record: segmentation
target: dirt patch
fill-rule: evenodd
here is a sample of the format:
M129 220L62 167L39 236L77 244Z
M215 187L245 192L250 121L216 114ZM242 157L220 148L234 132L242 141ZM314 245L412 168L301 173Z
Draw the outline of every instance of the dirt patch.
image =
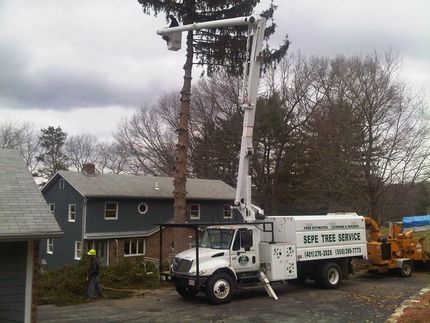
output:
M401 317L396 321L399 323L405 323L424 322L428 321L430 317L430 290L424 294L417 300L412 302L410 307L406 308L403 313Z

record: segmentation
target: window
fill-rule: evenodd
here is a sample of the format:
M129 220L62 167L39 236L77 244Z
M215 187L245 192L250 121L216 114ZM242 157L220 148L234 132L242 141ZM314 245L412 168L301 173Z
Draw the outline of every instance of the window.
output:
M250 249L253 246L252 231L253 230L239 229L236 234L236 235L233 246L233 251L237 251L242 249L246 250L245 251Z
M229 204L225 204L224 207L223 213L224 217L224 219L231 219L232 217L232 213L231 206Z
M190 219L200 219L200 205L198 204L191 204L190 207Z
M105 220L114 220L118 219L118 203L116 202L106 202L105 205Z
M76 214L76 204L69 204L68 209L68 221L71 222L75 222Z
M141 214L146 214L149 208L147 204L148 203L143 202L139 204L138 207L138 212Z
M144 239L131 239L129 240L125 240L124 243L124 256L136 256L143 255L145 254L146 242Z
M47 239L47 254L53 254L53 239Z
M65 180L64 179L60 179L59 182L59 189L64 189L65 187Z
M53 215L55 215L55 204L53 203L49 203L49 207L52 214Z
M81 245L82 247L81 241L75 241L75 245L74 258L76 260L80 260L82 256L82 252Z

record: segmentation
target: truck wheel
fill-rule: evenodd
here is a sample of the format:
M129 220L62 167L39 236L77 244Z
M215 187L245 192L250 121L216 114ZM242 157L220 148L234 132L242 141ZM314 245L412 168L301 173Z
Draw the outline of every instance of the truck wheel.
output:
M402 266L400 269L400 276L403 277L410 277L412 273L413 269L413 266L411 261L403 261Z
M321 288L328 289L335 289L339 287L341 283L342 279L342 272L340 268L337 264L333 262L329 262L322 265L318 274L317 273L316 282L317 286Z
M206 294L210 303L215 305L220 304L228 303L233 296L234 292L234 284L233 280L229 274L221 272L215 274L211 277L210 277L206 286Z
M175 283L175 288L178 294L185 298L193 298L198 292L198 290L194 289L192 289L183 285L184 284L177 283L176 285Z

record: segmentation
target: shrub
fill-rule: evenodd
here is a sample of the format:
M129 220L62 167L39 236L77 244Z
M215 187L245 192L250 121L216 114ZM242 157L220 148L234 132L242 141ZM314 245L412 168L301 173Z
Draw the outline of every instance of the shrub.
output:
M66 265L61 267L56 270L43 273L40 275L39 296L39 304L71 305L83 302L87 297L87 289L86 274L89 267L89 260L85 256L76 266ZM106 267L101 267L101 285L107 287L115 289L115 291L105 290L103 294L108 298L120 298L130 296L129 290L149 288L152 289L160 287L159 276L157 267L152 262L145 262L143 258L133 263L124 258L117 264ZM129 291L120 291L124 289Z

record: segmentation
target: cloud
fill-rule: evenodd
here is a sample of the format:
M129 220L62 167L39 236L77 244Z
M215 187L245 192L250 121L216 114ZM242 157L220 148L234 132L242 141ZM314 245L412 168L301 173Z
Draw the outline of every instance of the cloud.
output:
M132 4L116 0L107 2L96 0L90 2L77 0L72 7L64 1L46 1L37 3L22 1L0 2L0 104L22 109L34 108L66 110L78 107L100 107L116 105L127 107L133 107L155 102L159 93L168 88L179 88L181 81L181 67L185 58L182 52L172 56L165 48L164 42L155 33L157 25L164 22L143 14L137 2Z
M64 0L29 1L25 0L2 0L0 4L0 110L8 107L25 111L29 109L70 111L76 108L102 108L112 106L127 108L155 103L159 95L163 92L181 88L185 51L169 52L161 38L154 33L166 24L161 13L157 18L143 14L137 1L109 0L75 0L72 5ZM430 83L429 59L430 55L430 20L428 16L430 4L427 0L417 0L406 3L399 0L365 0L359 1L331 0L285 1L277 0L278 9L274 16L279 29L270 42L275 48L287 33L292 43L291 50L300 50L303 54L325 56L364 54L375 50L381 53L390 49L405 59L404 75L419 89L428 87ZM265 8L270 0L263 0L259 8Z
M60 126L69 135L76 135L86 133L92 134L103 140L107 140L111 139L112 133L117 130L117 125L122 119L131 117L137 110L116 106L107 106L105 107L94 107L76 108L72 110L63 111L48 109L31 109L25 110L25 113L19 113L21 110L13 109L0 109L0 120L5 121L11 121L19 123L32 121L36 128L45 128L49 126Z

